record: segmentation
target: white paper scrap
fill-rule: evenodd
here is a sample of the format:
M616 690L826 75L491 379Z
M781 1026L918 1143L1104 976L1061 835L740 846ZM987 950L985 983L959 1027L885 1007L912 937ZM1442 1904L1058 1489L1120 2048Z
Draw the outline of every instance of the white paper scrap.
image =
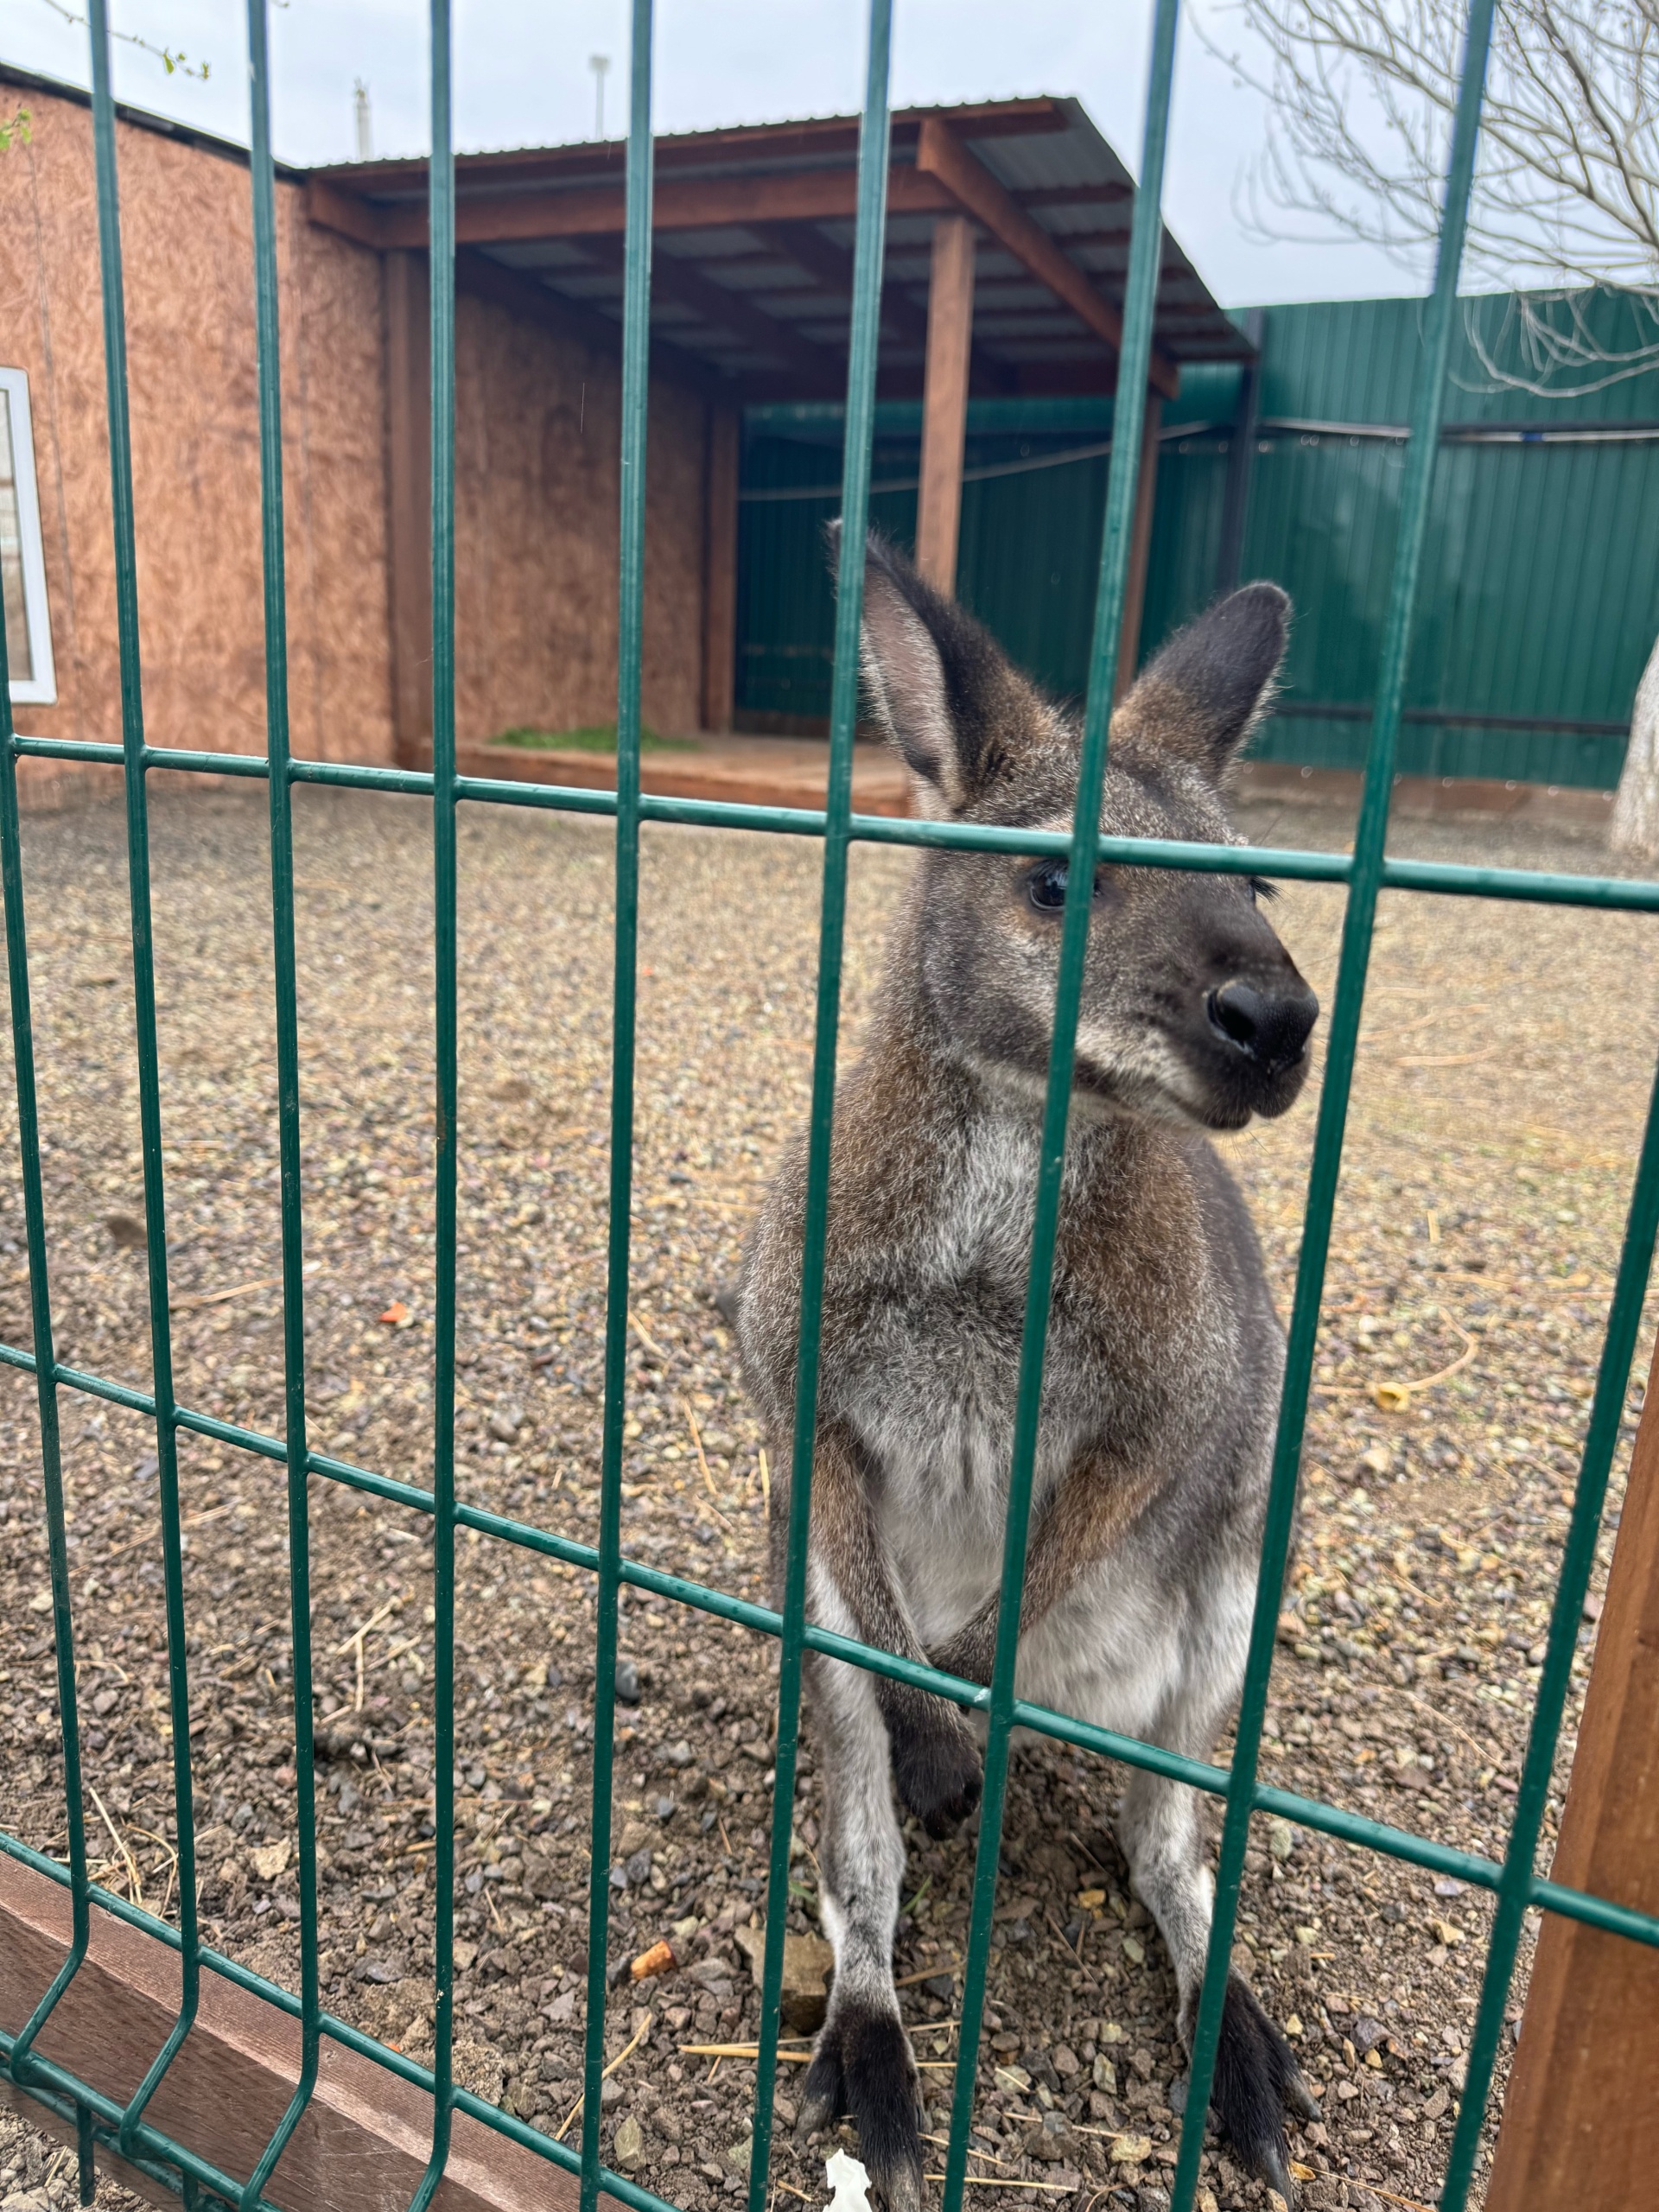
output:
M871 2212L868 2196L870 2177L863 2164L840 2147L826 2160L826 2177L832 2191L832 2200L825 2212Z

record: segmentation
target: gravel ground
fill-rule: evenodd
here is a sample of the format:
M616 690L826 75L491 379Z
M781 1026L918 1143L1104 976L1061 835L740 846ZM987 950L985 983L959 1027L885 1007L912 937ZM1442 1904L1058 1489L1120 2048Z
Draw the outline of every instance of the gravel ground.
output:
M1266 1771L1285 1784L1486 1853L1504 1839L1659 1026L1648 921L1392 895L1384 900L1334 1238L1299 1544L1268 1719ZM795 841L652 830L645 836L626 1544L639 1557L761 1598L764 1478L728 1334L712 1306L809 1084L819 849ZM610 833L590 822L474 810L462 815L460 1485L470 1500L588 1538L596 1529L609 1036ZM340 1457L421 1483L429 1470L432 1339L430 846L416 804L297 791L312 1441ZM628 1599L621 1637L637 1684L617 1766L613 1957L671 1942L677 1970L614 1992L607 2151L659 2192L698 2212L740 2193L754 2065L696 2048L753 2038L757 2012L744 1942L761 1897L769 1815L771 1645L700 1617ZM1109 1833L1115 1776L1042 1744L1015 1758L977 2112L976 2202L1161 2208L1183 2083L1169 1972ZM460 2076L554 2131L577 2100L585 1961L593 1610L586 1578L470 1536L459 1548ZM262 794L154 797L154 862L176 1392L181 1402L274 1433L282 1423L271 989ZM1433 2199L1455 2113L1488 1916L1481 1895L1270 1822L1249 1860L1240 1957L1298 2044L1325 2116L1294 2139L1311 2207L1413 2205ZM320 1481L312 1492L325 1993L331 2009L419 2056L429 2050L429 1558L423 1517ZM35 1005L59 1357L146 1389L150 1383L123 826L101 806L27 823ZM284 1981L297 1974L284 1501L279 1467L186 1435L181 1446L202 1908L208 1940ZM171 1913L175 1885L154 1437L137 1416L65 1393L64 1423L92 1848L100 1881ZM4 1370L0 1389L0 1824L42 1849L64 1847L32 1383ZM917 1838L897 1959L935 2122L948 2112L970 1853ZM1313 1102L1230 1145L1287 1306L1313 1116ZM1563 835L1404 822L1396 849L1600 871L1605 854ZM905 860L856 855L847 1004L855 1034ZM0 1335L30 1341L9 1070L0 1217ZM1276 919L1311 980L1329 994L1341 904L1330 890L1287 886ZM0 2115L0 2202L67 2202L33 2133ZM815 1929L817 1782L804 1758L791 1927ZM1244 825L1260 842L1341 843L1338 815L1255 808ZM779 2198L822 2203L822 2139L774 2163ZM1212 2149L1206 2203L1266 2201ZM800 2067L782 2068L779 2112L791 2122Z

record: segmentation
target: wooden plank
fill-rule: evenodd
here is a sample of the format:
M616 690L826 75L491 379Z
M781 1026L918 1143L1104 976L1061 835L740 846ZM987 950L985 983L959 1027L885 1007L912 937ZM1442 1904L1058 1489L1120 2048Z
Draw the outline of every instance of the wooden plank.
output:
M774 175L662 181L653 193L653 228L663 231L743 225L748 221L850 219L855 215L856 172L849 167ZM626 215L625 192L620 186L465 194L455 208L457 245L518 242L623 232ZM427 211L423 200L377 206L314 179L308 188L307 212L313 221L383 249L422 250L427 245ZM937 179L902 162L890 171L888 205L893 213L949 213L957 205L950 191Z
M963 208L976 216L994 238L1120 354L1122 342L1122 321L1119 310L1103 297L1053 237L1034 220L942 120L931 118L922 125L917 152L917 170L945 186ZM1154 345L1150 372L1154 389L1171 398L1179 391L1179 366Z
M733 736L694 750L644 753L641 762L641 788L647 796L720 801L734 804L820 810L825 804L829 752L821 733L793 739L754 735ZM615 755L489 746L460 748L458 771L465 777L595 790L615 789ZM903 818L911 812L912 778L891 750L882 744L861 741L855 746L853 784L854 812ZM429 749L421 766L430 766Z
M856 162L861 119L855 115L794 119L774 124L747 124L658 137L653 156L659 181L681 169L707 167L712 156L747 156L769 164L837 156ZM624 169L626 143L620 140L600 143L579 141L559 146L462 154L456 160L457 178L463 190L478 176L505 178L518 185L574 172L590 176L596 168ZM1060 133L1071 128L1066 106L1047 95L959 105L950 111L956 126L975 138ZM426 165L423 156L326 165L310 175L349 193L426 192ZM896 110L892 118L892 143L906 150L933 109ZM1108 192L1127 193L1128 187L1108 187ZM1086 188L1096 197L1101 188Z
M387 527L394 746L399 764L406 765L431 734L430 450L429 295L425 257L400 250L384 258L387 409Z
M422 2090L324 2037L315 2092L265 2192L271 2202L296 2212L404 2212L426 2166L431 2135L431 2101ZM198 2018L147 2110L146 2122L232 2177L247 2177L284 2111L299 2075L299 2024L211 1972L205 1973ZM105 2095L124 2103L131 2097L178 2015L179 1957L156 1940L94 1910L89 1954L40 2035L37 2050ZM455 2113L447 2171L434 2200L435 2212L573 2212L580 2199L576 2178L466 2115ZM0 2024L15 2035L63 1962L71 1939L68 1891L33 1870L0 1858Z
M932 238L916 544L917 565L922 575L938 590L953 597L956 580L974 302L976 227L969 219L955 214L937 220Z
M363 245L379 249L384 246L382 212L357 191L342 188L325 178L312 176L304 187L304 202L308 219L315 226L334 230Z
M487 300L556 336L575 339L607 359L621 359L622 325L588 304L568 298L520 271L499 263L476 248L461 248L455 257L456 289ZM652 372L708 396L723 381L712 365L659 334L652 334L650 353Z
M741 454L741 414L734 405L711 404L708 411L705 479L702 728L717 735L731 731L734 702L737 611L739 493Z
M1123 696L1136 674L1154 512L1162 399L1155 390L1147 394L1124 603L1122 619L1114 703Z
M696 263L658 250L652 257L652 298L690 308L710 329L720 328L749 348L768 357L782 368L815 377L844 377L844 355L819 346L780 316L770 313L745 294L709 276ZM620 270L624 258L624 241L620 233L589 236L582 241L583 251L597 265Z
M1520 2037L1501 2124L1486 2212L1649 2212L1659 2169L1659 1950L1558 1916L1543 1916ZM1552 1873L1555 1880L1649 1914L1659 1914L1659 1348L1656 1352L1634 1452Z
M819 285L836 296L835 313L850 315L854 269L854 254L810 224L779 224L766 225L760 234L780 252L793 261ZM927 315L895 286L884 282L880 308L881 323L903 345L926 346Z

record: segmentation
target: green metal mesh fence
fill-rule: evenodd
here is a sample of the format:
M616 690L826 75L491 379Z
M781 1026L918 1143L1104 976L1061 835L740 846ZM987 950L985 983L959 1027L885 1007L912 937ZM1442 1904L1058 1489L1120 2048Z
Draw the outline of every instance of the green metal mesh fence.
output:
M331 2038L429 2093L431 2152L412 2212L430 2202L445 2169L452 2115L460 2110L580 2177L583 2212L602 2189L641 2212L668 2212L664 2200L601 2164L618 1594L624 1584L779 1638L770 1896L786 1896L794 1804L802 1655L810 1648L984 1711L988 1729L944 2212L961 2212L1012 1729L1015 1726L1160 1773L1217 1797L1225 1808L1210 1952L1173 2190L1175 2212L1192 2212L1250 1819L1263 1812L1491 1891L1497 1904L1442 2205L1463 2212L1474 2171L1523 1915L1538 1906L1658 1944L1659 1921L1541 1878L1534 1868L1571 1670L1659 1220L1659 1091L1649 1110L1509 1846L1501 1864L1266 1784L1256 1768L1292 1519L1329 1238L1377 896L1382 889L1659 912L1659 885L1390 860L1384 850L1414 603L1494 0L1472 0L1435 278L1413 414L1402 518L1356 847L1350 856L1096 837L1149 357L1177 0L1157 0L1077 806L1071 836L857 817L850 810L863 541L868 489L888 153L891 0L872 0L859 178L828 805L820 812L642 797L639 777L652 140L652 0L633 0L621 455L618 785L615 794L529 786L457 776L454 715L454 288L449 0L430 0L433 768L430 773L294 760L288 749L276 243L264 0L248 0L269 753L265 758L190 753L146 746L133 537L118 206L106 0L89 0L124 738L121 746L19 738L11 730L0 636L0 836L33 1326L34 1352L0 1344L0 1362L35 1374L49 1555L69 1856L66 1866L0 1834L0 1850L67 1887L73 1905L70 1953L31 2017L15 2036L0 2035L0 2063L18 2088L77 2126L86 2202L96 2143L111 2145L181 2195L254 2211L315 2087L323 2038ZM1246 1677L1232 1764L1224 1770L1039 1708L1014 1694L1020 1595L1077 1007L1094 868L1100 860L1343 884L1348 892ZM994 1677L987 1689L810 1626L804 1618L823 1252L849 848L854 841L1071 857L1014 1438ZM645 1566L621 1547L639 869L641 821L822 836L825 847L790 1542L781 1613ZM457 1192L457 808L494 804L613 815L616 823L615 982L603 1485L597 1547L461 1502L454 1477ZM428 1490L313 1452L307 1445L291 791L299 781L427 796L435 820L437 1268L434 1462ZM454 1547L458 1529L593 1573L598 1586L584 2116L579 2152L458 2087L451 2070L454 1973ZM282 1439L178 1404L172 1388L156 1000L152 954L146 779L153 770L262 777L269 782L281 1161L286 1433ZM307 1478L321 1477L430 1516L435 1528L435 2062L429 2070L321 2009L319 1967ZM16 759L26 754L119 764L124 770L155 1390L153 1395L60 1363L53 1350L19 833ZM296 1994L203 1946L197 1918L177 1434L181 1429L283 1463L288 1470L302 1985ZM167 1621L180 1904L176 1929L89 1881L79 1750L74 1647L60 1471L58 1395L96 1396L154 1419ZM302 2073L284 2116L252 2171L232 2177L151 2124L145 2111L195 2018L203 1971L226 1979L301 2023ZM40 2032L86 1957L94 1909L142 1929L180 1955L182 1998L177 2019L139 2087L124 2107L44 2056ZM767 1913L748 2212L765 2212L785 1915Z

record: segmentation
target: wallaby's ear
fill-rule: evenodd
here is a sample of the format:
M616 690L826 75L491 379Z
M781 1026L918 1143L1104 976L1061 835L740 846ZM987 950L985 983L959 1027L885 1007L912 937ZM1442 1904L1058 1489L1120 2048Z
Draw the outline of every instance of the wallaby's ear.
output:
M1017 678L997 645L976 621L923 581L907 560L877 533L870 532L867 544L861 642L861 670L870 716L906 760L916 779L918 798L926 812L938 817L958 812L981 791L999 765ZM832 544L838 537L839 524L832 525Z
M1126 733L1217 779L1266 711L1287 642L1291 602L1277 585L1256 582L1217 601L1170 639L1136 681L1119 711Z

